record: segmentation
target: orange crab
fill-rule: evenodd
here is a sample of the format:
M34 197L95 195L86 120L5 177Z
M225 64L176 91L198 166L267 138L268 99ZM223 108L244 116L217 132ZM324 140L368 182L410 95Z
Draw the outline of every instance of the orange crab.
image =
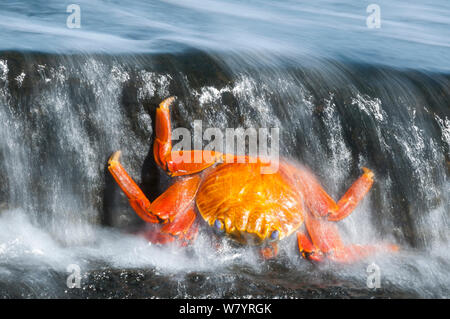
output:
M146 236L151 242L161 244L177 240L184 245L195 239L199 224L198 220L199 216L211 227L234 238L240 242L259 246L261 254L264 258L274 257L277 253L277 242L297 231L298 248L302 256L311 260L320 261L326 257L332 260L342 262L352 262L380 251L396 251L398 246L387 244L365 245L344 245L339 235L336 222L348 216L371 188L374 174L368 168L363 168L364 172L353 184L337 203L327 194L313 174L305 168L285 160L280 160L277 171L271 174L263 174L261 168L268 163L257 158L254 162L238 163L229 161L230 155L212 151L193 150L172 152L171 133L170 106L175 98L169 98L160 103L156 111L156 137L153 150L156 163L171 176L176 178L175 182L152 203L148 199L119 162L120 151L115 152L108 161L108 169L129 200L131 206L145 222L161 224ZM202 161L194 161L194 157L199 157Z

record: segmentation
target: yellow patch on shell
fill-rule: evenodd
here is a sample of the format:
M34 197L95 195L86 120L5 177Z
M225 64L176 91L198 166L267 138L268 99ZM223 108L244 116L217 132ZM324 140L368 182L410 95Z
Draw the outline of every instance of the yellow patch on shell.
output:
M197 194L196 201L199 212L207 223L212 226L218 218L224 226L224 231L241 242L260 242L269 238L273 231L278 230L280 239L288 236L303 223L303 203L300 195L291 182L282 165L275 174L261 174L261 163L232 163L220 165L210 172L204 179Z

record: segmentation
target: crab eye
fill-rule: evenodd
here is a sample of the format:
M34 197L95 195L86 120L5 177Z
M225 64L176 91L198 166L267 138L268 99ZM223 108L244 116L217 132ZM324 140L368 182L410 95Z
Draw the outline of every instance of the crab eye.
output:
M223 224L220 220L216 219L218 220L215 220L214 225L215 228L220 231L223 231Z
M277 240L279 237L279 231L277 230L275 230L271 233L270 238L272 240Z

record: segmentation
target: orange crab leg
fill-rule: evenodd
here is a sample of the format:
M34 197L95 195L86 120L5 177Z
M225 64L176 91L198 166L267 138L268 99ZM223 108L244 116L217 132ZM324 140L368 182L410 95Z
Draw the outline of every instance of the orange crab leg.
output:
M197 174L193 176L184 178L177 181L172 185L151 204L150 209L153 214L164 220L173 221L178 213L185 211L193 201L197 192L200 182L200 178Z
M337 226L334 222L330 222L325 218L318 218L308 213L305 215L305 223L308 233L312 240L309 244L307 241L307 237L302 234L298 235L299 248L302 253L301 246L304 250L308 249L314 251L314 246L321 252L325 254L332 260L343 263L351 263L365 258L379 252L394 252L398 250L398 246L390 244L360 245L344 245L340 237Z
M351 186L337 204L327 193L322 187L316 177L305 168L298 168L291 165L286 165L283 169L297 179L298 185L304 195L306 204L314 216L319 217L328 216L328 220L333 221L338 221L348 216L369 191L373 184L373 172L367 168L363 167L364 172Z
M185 234L190 229L196 218L196 214L195 212L193 202L185 211L180 213L176 215L175 219L171 222L166 224L161 228L161 232L167 233L172 235L177 236L183 233Z
M195 222L196 216L193 203L191 206L183 212L177 215L174 221L168 223L156 229L151 229L143 233L144 237L151 242L155 244L166 244L172 242L176 239L181 246L185 246L190 242L194 240L198 231L198 226Z
M338 207L334 200L332 199L322 187L317 179L307 168L299 166L295 166L285 162L280 167L281 172L290 180L291 180L300 191L307 206L314 215L318 217L328 215L330 212L337 211Z
M200 176L195 176L189 177L178 180L171 186L152 203L146 197L138 186L127 173L119 161L121 152L117 151L110 157L108 168L116 181L128 198L132 207L136 212L144 221L152 223L167 223L161 228L161 232L175 236L185 233L190 229L196 217L193 205L193 202L200 183Z
M384 252L395 252L399 250L398 246L392 244L388 244L380 243L382 244L370 245L352 245L346 246L339 250L334 251L329 257L331 259L338 262L345 263L352 263L357 261L368 257L377 253Z
M171 128L170 113L169 106L174 102L174 97L170 97L161 102L158 107L156 111L156 123L155 125L156 135L153 148L154 157L156 162L163 170L167 170L167 159L170 155L172 147L171 136Z
M138 186L128 174L119 161L121 153L120 151L116 151L110 158L108 162L108 169L120 187L128 198L131 206L139 216L145 221L151 223L158 223L159 221L157 217L151 213L150 207L151 203L150 202Z
M308 235L304 232L301 231L297 233L297 237L298 247L301 254L304 258L307 258L311 260L318 261L322 261L324 257L323 253L318 249L314 245Z
M330 213L327 220L333 221L337 221L341 220L349 215L363 198L371 188L373 184L373 177L374 175L372 171L364 167L363 168L364 174L359 177L352 185L338 202L338 211Z
M183 241L180 245L185 246L189 243L195 240L198 234L199 227L197 221L194 221L194 222L184 235L180 236Z
M324 253L327 253L333 250L340 249L344 246L340 237L337 226L336 224L327 220L323 218L318 218L308 213L305 216L305 224L306 228L314 246Z
M156 137L154 142L153 151L155 160L158 165L171 176L178 176L187 175L199 172L209 167L218 161L222 159L222 153L211 151L194 150L172 151L172 140L170 113L170 106L173 102L175 98L171 97L161 102L156 111Z
M218 162L224 161L236 163L259 163L262 165L270 166L270 163L262 163L260 159L242 155L224 154L220 152L197 150L188 150L172 151L172 138L170 114L170 106L173 102L175 98L171 97L162 101L156 111L156 136L153 147L153 152L156 163L171 176L180 176L192 174L202 171Z

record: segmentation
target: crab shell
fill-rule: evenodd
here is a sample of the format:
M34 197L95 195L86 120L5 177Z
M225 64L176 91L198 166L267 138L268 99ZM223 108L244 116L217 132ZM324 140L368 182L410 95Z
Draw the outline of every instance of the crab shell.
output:
M248 163L244 164L235 163L231 164L222 164L212 169L203 180L196 196L196 203L198 210L205 221L211 226L217 228L243 243L258 244L266 240L280 240L290 235L302 225L304 207L301 194L295 186L295 181L290 177L282 162L277 172L270 174L264 174L260 163Z

